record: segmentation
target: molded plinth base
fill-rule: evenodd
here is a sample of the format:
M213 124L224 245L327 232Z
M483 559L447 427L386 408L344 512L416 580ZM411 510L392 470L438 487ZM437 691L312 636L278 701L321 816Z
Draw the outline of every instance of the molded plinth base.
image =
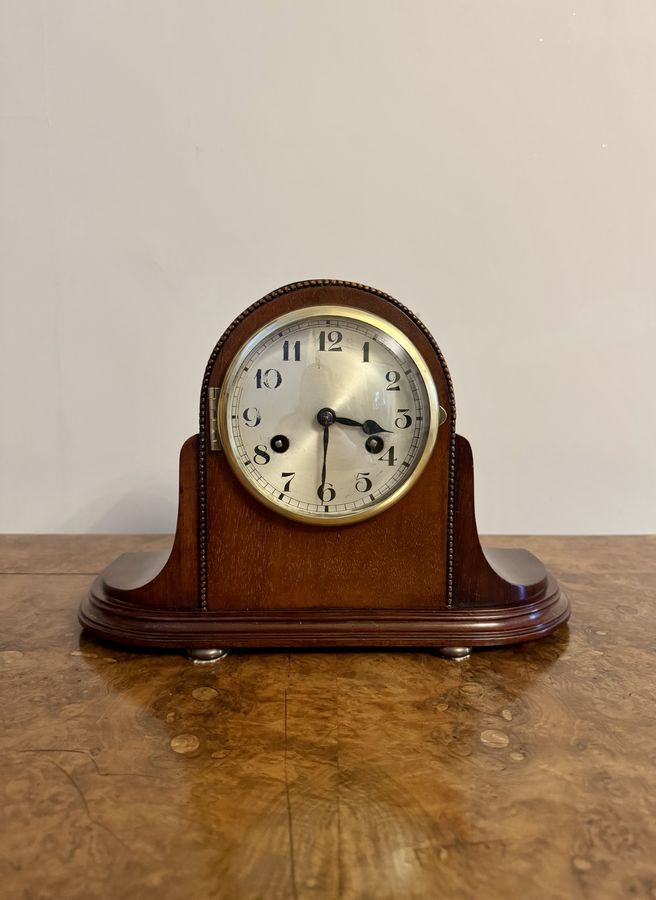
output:
M453 607L432 610L327 608L238 610L165 609L134 605L113 595L109 568L94 583L80 610L80 622L91 635L125 644L146 647L194 649L276 647L325 647L384 646L444 648L444 654L452 656L462 648L504 645L530 640L546 635L568 619L570 611L569 602L551 575L545 571L539 591L535 589L522 601L504 606ZM143 553L143 571L152 574L150 554ZM514 553L523 564L525 551L507 550L507 563ZM129 554L132 574L139 568L136 554ZM123 583L114 589L125 596Z

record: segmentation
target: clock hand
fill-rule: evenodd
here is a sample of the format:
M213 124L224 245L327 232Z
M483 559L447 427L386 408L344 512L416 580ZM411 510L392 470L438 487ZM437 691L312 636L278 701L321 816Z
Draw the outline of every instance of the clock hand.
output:
M366 434L370 435L377 434L382 432L389 433L393 433L389 430L384 428L379 425L373 420L368 419L363 423L362 427Z
M361 427L366 434L371 435L384 432L387 433L392 433L392 432L382 427L372 420L368 419L363 423L354 420L349 418L336 416L334 421L339 424L350 426Z
M346 417L335 416L335 422L342 425L358 427L364 427L362 423Z
M318 492L319 497L323 500L324 488L325 490L327 463L327 453L329 441L329 428L336 420L334 411L330 408L324 407L317 414L317 421L323 428L323 459L321 481Z
M322 494L325 487L327 470L327 453L329 442L329 425L325 423L323 433L323 460L321 480L320 491Z
M321 468L321 483L317 492L320 500L323 501L326 487L326 458L328 455L328 441L330 437L330 427L335 421L335 412L326 405L317 414L317 422L323 427L323 464ZM331 489L331 494L334 498L335 492Z

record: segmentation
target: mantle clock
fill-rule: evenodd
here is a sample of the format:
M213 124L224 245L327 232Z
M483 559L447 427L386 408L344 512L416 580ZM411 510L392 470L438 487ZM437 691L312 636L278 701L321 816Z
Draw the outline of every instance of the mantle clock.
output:
M124 553L100 574L80 608L80 623L93 636L139 647L186 649L194 661L217 661L229 648L394 646L432 648L451 658L465 658L473 647L503 645L544 636L569 618L569 601L539 560L523 549L482 549L475 524L472 452L466 439L456 433L454 390L445 359L430 332L409 309L385 293L359 284L330 279L287 284L247 308L226 330L210 355L201 387L199 432L183 444L180 457L179 502L176 533L170 553Z

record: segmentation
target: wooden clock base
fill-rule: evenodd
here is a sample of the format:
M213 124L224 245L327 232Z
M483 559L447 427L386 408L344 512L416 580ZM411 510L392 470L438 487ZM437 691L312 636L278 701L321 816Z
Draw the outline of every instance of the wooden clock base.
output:
M176 535L171 553L125 553L98 576L80 609L79 620L90 635L130 645L159 648L340 647L372 646L449 648L453 657L471 647L504 645L544 636L568 619L570 610L567 598L539 560L524 550L482 550L474 517L473 465L470 444L455 432L455 395L444 357L429 331L410 310L388 295L366 286L340 281L303 281L280 288L251 306L231 324L211 353L201 388L199 432L184 443L180 459L180 495ZM270 324L317 306L345 308L382 319L404 335L424 361L438 395L442 420L429 459L409 491L377 515L355 523L322 527L285 518L253 497L234 476L217 433L217 402L231 363L253 337Z
M80 623L93 636L132 646L197 650L204 648L345 647L421 647L446 650L444 655L456 658L468 654L469 648L500 646L544 637L570 617L569 601L551 574L533 554L521 549L483 549L479 543L474 519L472 458L468 442L458 436L455 531L454 602L447 608L395 609L385 605L385 597L378 596L375 608L312 608L310 596L305 609L284 608L284 596L276 609L201 609L198 601L185 608L176 608L174 596L146 603L154 589L163 589L171 568L179 565L179 531L171 554L156 552L125 553L99 574L80 610Z
M508 576L519 581L527 570L544 573L538 585L524 585L532 600L514 606L421 611L379 609L346 614L343 609L315 611L309 608L299 617L298 610L275 610L250 616L247 611L209 611L199 615L197 610L152 610L129 604L113 596L113 591L123 593L126 575L140 581L139 571L146 579L154 566L164 561L165 554L151 553L123 554L96 579L80 613L80 621L90 634L128 645L188 649L202 648L345 647L489 647L525 641L546 635L569 617L569 602L552 577L535 557L523 550L488 550L486 556Z

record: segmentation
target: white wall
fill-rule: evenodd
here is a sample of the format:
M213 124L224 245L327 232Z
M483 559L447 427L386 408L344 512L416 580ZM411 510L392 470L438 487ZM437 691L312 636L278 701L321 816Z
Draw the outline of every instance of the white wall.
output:
M0 531L169 531L175 526L178 445L196 430L198 392L206 357L225 326L244 306L285 282L308 277L340 277L368 283L394 294L422 316L442 346L454 377L461 432L475 445L479 526L486 532L639 532L656 530L656 252L656 4L651 0L414 0L296 0L101 0L0 0L0 277L2 308L0 347Z

